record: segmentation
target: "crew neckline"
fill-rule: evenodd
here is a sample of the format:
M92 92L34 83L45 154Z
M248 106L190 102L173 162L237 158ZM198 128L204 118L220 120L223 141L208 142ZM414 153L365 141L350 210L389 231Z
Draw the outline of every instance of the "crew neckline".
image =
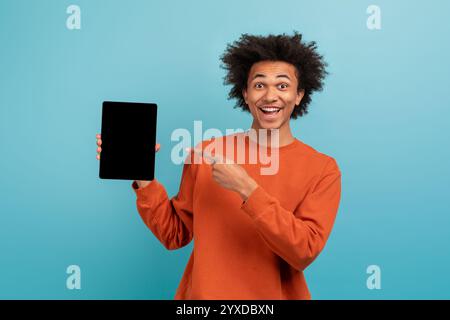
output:
M278 149L278 153L279 152L292 149L296 147L301 145L301 141L295 137L294 136L294 140L288 144L277 148L272 148L274 149ZM248 144L250 141L250 137L248 136L247 135L245 140L247 141ZM260 146L259 144L256 145Z
M294 141L293 141L290 143L286 145L282 146L278 148L279 150L279 151L291 149L296 147L300 145L301 143L298 139L294 137Z

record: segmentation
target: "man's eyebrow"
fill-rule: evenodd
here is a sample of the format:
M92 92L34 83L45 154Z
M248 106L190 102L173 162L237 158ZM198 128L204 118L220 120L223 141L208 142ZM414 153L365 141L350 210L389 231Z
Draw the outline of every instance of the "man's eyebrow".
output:
M277 78L281 77L288 78L286 79L291 80L289 76L285 74L281 74L276 76L278 77Z
M255 74L252 79L253 80L257 78L257 77L261 77L265 78L266 76L263 74Z
M277 78L288 78L286 79L291 80L289 76L285 74L280 74L275 77ZM258 74L260 73L254 75L252 80L253 80L258 77L266 78L264 77L267 77L263 74Z

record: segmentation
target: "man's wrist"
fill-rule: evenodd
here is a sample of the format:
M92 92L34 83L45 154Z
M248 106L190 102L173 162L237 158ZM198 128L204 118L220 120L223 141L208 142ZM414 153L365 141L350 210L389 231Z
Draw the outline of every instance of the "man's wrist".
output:
M135 180L137 185L138 185L139 188L144 188L152 182L153 181L143 181Z
M238 192L243 200L246 201L250 195L258 186L258 184L251 178L249 178Z

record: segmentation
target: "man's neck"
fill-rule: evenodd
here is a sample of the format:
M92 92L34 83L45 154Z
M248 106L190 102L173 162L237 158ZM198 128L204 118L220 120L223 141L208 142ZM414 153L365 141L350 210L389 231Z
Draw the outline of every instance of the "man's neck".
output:
M289 126L283 126L278 129L279 137L279 143L277 147L282 147L291 143L295 140L295 137L293 136ZM261 145L259 130L264 128L260 127L253 122L251 128L255 130L257 134L256 136L257 138L257 143ZM271 144L271 130L266 130L267 132L267 137L266 142L262 143L264 144L268 143L267 144L269 147Z

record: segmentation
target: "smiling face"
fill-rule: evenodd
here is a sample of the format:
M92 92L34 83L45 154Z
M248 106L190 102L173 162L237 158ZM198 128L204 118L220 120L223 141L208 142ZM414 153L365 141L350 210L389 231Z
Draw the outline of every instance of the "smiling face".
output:
M290 131L289 123L291 114L295 106L299 104L304 95L304 91L297 92L298 84L298 80L295 66L286 62L278 61L261 61L254 64L250 70L247 82L247 88L243 90L243 96L248 106L253 117L253 123L252 128L257 129L280 129L280 136Z

